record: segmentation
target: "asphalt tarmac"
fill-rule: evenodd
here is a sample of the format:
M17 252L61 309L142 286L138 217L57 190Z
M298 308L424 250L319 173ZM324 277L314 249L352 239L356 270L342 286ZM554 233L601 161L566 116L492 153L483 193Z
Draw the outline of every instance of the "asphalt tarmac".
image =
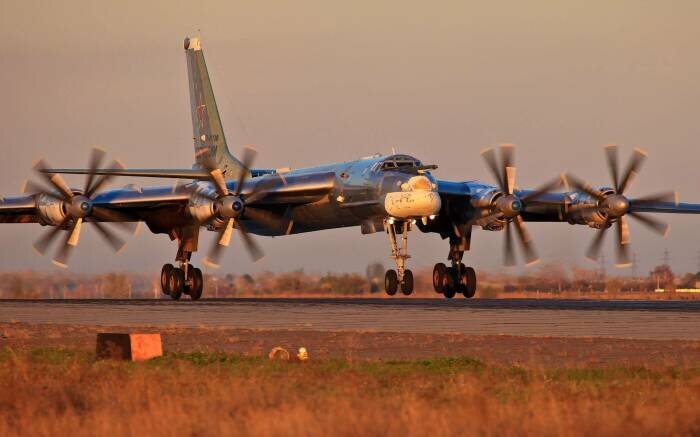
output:
M607 337L612 338L700 340L700 301L596 301L592 300L476 299L408 299L404 298L354 299L224 299L193 302L184 298L180 301L160 300L0 300L0 322L46 323L101 326L205 327L342 331L489 334L565 337Z

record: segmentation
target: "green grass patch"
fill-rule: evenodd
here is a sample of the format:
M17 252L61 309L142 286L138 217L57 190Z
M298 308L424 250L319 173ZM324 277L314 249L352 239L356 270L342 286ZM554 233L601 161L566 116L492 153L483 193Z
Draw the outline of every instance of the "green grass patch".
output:
M193 352L191 353L167 353L163 356L148 361L145 365L157 368L167 368L185 364L201 367L210 367L214 366L220 369L245 370L257 370L274 374L310 370L321 373L329 373L350 372L359 374L394 375L419 373L438 374L442 375L486 370L487 366L480 360L470 357L454 357L414 360L366 361L350 361L342 359L333 359L313 360L306 363L288 363L269 360L265 357L251 357L219 352Z
M278 377L282 375L294 376L313 374L321 380L342 374L372 377L380 384L385 381L389 384L398 377L424 376L449 381L460 375L473 375L493 378L497 381L514 382L526 385L535 379L553 383L570 383L596 386L613 384L617 382L642 381L670 383L700 378L700 368L680 368L652 369L636 366L625 367L533 369L521 366L494 366L472 357L442 357L430 359L353 361L342 359L326 359L312 360L306 363L290 363L268 360L265 356L254 357L218 352L167 353L163 356L141 363L113 361L96 361L93 351L53 348L22 350L3 348L0 352L0 363L4 364L18 360L33 364L56 366L71 364L83 364L119 368L129 373L141 368L163 371L183 371L193 366L214 371L222 371L244 376L251 375ZM506 393L505 397L511 397L513 393Z

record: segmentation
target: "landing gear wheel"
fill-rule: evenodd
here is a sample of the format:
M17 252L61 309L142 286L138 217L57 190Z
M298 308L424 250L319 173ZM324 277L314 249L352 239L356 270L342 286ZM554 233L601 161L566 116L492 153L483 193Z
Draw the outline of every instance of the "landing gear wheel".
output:
M396 270L388 270L385 275L385 280L384 284L386 293L391 296L395 295L398 289L398 276Z
M445 280L443 288L443 293L445 297L450 299L454 297L458 288L459 284L455 269L451 267L447 267L446 270Z
M191 276L191 284L189 292L190 298L193 300L197 300L201 297L203 290L203 276L201 270L198 268L192 268L190 272Z
M443 263L437 263L434 267L432 277L434 289L436 293L442 294L444 290L446 278L446 265Z
M464 292L466 289L466 275L465 277L466 266L462 263L459 264L459 269L455 269L455 274L458 279L458 284L457 284L459 293L460 292Z
M164 294L168 295L170 294L169 279L175 267L171 264L165 264L162 268L160 280L161 282L161 289Z
M184 290L184 272L178 268L174 268L169 278L168 285L170 291L170 295L173 300L179 300Z
M463 293L466 298L471 298L475 295L477 286L475 270L471 267L466 267L463 271L463 278L462 282L463 284Z
M401 283L401 293L407 296L413 293L414 283L413 275L412 271L407 269L404 273L403 281Z

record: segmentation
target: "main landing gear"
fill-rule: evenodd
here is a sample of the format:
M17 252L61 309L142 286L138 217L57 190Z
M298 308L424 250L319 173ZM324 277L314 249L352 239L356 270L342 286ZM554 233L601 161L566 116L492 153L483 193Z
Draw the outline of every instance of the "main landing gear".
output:
M171 264L165 264L161 271L161 288L163 293L170 296L173 300L177 300L181 298L183 294L189 295L192 300L197 300L201 298L203 290L204 284L202 271L190 264L191 256L193 252L197 250L197 246L199 226L191 226L193 227L180 228L173 232L171 239L177 238L178 242L178 251L175 259L180 267L176 267Z
M171 264L165 264L162 269L161 274L161 286L163 294L170 295L171 299L178 300L184 294L189 295L192 300L197 300L202 296L204 280L201 270L191 265L187 262L182 262L180 267L175 267Z
M452 266L448 267L443 263L439 263L434 266L433 273L433 285L436 292L442 294L447 298L453 298L458 292L463 294L466 298L470 298L474 296L476 291L476 275L475 270L471 267L467 267L462 263L453 261Z
M452 263L449 267L443 263L439 263L434 266L433 273L433 285L436 293L442 294L447 298L453 298L457 293L461 293L467 298L471 298L475 295L477 287L477 282L475 270L471 267L465 266L462 261L465 250L469 250L469 246L471 233L469 229L465 234L450 239L450 251L447 259Z
M396 270L388 270L385 275L385 290L388 295L394 296L400 288L403 295L407 296L412 294L414 286L413 274L411 270L405 268L406 259L411 258L407 253L407 234L411 229L411 221L401 221L387 220L385 227L390 241L392 254L391 257L396 263ZM401 240L400 245L397 239L397 235L400 235Z

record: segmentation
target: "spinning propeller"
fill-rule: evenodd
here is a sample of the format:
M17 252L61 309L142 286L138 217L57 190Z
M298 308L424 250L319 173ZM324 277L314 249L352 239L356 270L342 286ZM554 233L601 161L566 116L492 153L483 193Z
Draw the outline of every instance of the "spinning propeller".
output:
M122 250L126 242L102 222L109 222L122 229L133 233L136 229L137 223L129 222L132 218L120 212L102 207L93 205L93 198L113 177L108 175L97 177L93 174L88 174L82 192L74 192L65 182L61 176L52 172L51 168L43 160L39 160L33 168L53 189L46 188L43 184L27 181L23 192L34 195L43 195L62 205L63 219L49 230L32 245L43 256L62 229L69 229L62 245L57 251L52 261L55 265L66 268L73 249L78 243L83 222L90 216L101 221L90 221L103 239L116 251ZM89 170L93 173L100 168L106 152L99 148L93 148L89 164ZM114 160L112 167L124 168L120 162Z
M214 202L214 215L201 224L206 225L219 219L225 222L218 234L217 242L213 245L203 263L218 268L220 258L224 248L229 246L234 225L240 230L245 247L254 261L261 259L264 255L262 250L247 230L243 222L240 218L244 218L276 232L288 232L292 225L289 207L282 216L267 210L253 206L262 201L271 193L274 186L280 182L284 183L284 179L278 174L260 177L249 194L243 195L242 191L245 183L250 176L250 171L257 153L252 147L246 147L243 152L242 159L242 167L235 185L233 192L229 191L225 179L221 170L207 161L205 166L210 175L210 181L216 189L216 195L204 192L199 194Z
M502 193L495 201L487 205L481 205L476 207L478 211L475 217L466 224L470 226L478 222L484 222L488 223L498 220L505 221L504 264L510 266L515 265L515 253L511 228L511 224L514 223L520 245L526 258L527 264L532 264L539 260L530 236L521 217L521 212L526 204L561 186L562 182L561 177L553 180L530 192L521 197L514 194L516 169L513 163L514 157L514 146L505 144L499 146L500 152L500 162L494 149L490 148L483 151L482 156L496 181ZM485 217L482 212L489 212Z
M606 231L615 223L616 228L617 242L617 267L626 267L631 265L629 254L629 233L628 224L625 216L628 215L656 233L663 236L668 233L669 225L659 220L638 212L634 211L634 207L655 204L661 202L671 202L677 204L677 197L675 192L667 192L633 199L627 198L624 194L639 171L647 156L644 151L636 149L620 179L617 145L605 146L607 162L613 183L612 192L604 192L571 175L566 176L570 185L594 198L597 203L581 210L598 212L603 216L605 221L592 242L587 252L587 257L593 260L597 260Z

